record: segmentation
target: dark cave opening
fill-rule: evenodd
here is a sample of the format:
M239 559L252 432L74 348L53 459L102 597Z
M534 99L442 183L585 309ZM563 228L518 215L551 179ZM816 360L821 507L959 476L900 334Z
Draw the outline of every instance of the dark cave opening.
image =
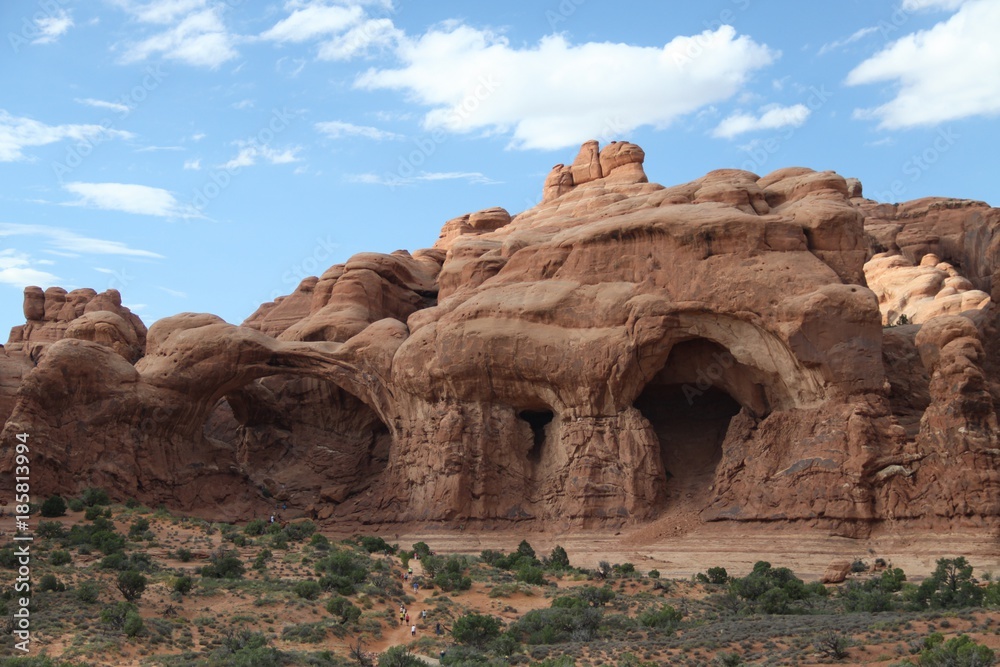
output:
M541 460L542 452L546 436L545 428L554 418L554 413L550 410L523 410L518 413L518 417L528 423L531 429L533 438L532 446L528 453L528 459L535 463Z
M671 492L684 493L700 492L708 488L722 455L722 445L732 419L741 409L741 405L723 390L713 387L701 390L690 384L672 384L650 383L633 404L650 423L659 442L661 458L666 475L667 485Z

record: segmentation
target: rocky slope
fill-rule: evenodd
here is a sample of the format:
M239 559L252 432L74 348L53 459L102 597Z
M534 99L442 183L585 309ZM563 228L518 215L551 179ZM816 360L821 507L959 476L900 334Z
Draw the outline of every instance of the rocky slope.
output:
M725 169L672 188L647 182L643 150L631 143L586 143L572 165L556 165L545 182L541 204L517 216L495 207L447 221L431 250L357 255L260 309L239 327L210 315L184 314L156 322L148 333L131 313L122 313L117 294L94 295L74 318L49 320L49 294L30 287L24 304L28 325L14 333L0 364L5 470L14 433L27 430L36 440L32 478L38 494L100 485L118 495L212 516L246 516L280 499L293 509L322 518L368 522L433 521L502 523L536 519L575 525L643 521L682 506L705 520L802 522L853 536L883 522L996 524L999 513L997 418L1000 395L996 301L1000 296L1000 213L982 203L934 198L890 206L862 198L861 184L832 173L792 167L763 176ZM56 310L68 318L68 296Z

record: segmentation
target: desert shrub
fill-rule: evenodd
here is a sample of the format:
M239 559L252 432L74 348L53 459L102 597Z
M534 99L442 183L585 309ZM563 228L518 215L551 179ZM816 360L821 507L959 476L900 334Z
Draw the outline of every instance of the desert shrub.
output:
M807 585L787 568L772 568L770 562L758 561L754 566L753 571L745 577L730 579L729 592L743 603L745 609L770 614L786 614L801 611L791 603L828 594L826 590L820 583Z
M282 531L272 534L270 537L270 544L274 549L287 550L289 547L289 541L286 533Z
M125 618L122 629L122 632L128 637L134 637L140 634L144 628L144 622L139 613L133 611L128 613Z
M227 667L280 667L283 663L281 653L274 648L269 646L266 636L261 633L242 629L228 631L222 641L221 647L215 652L209 662L212 666Z
M282 639L286 641L298 641L306 643L319 643L325 640L329 632L328 626L322 622L304 623L285 626L282 632Z
M133 602L141 597L146 588L148 582L146 577L136 570L128 570L118 574L116 581L116 586L126 601Z
M61 592L66 590L65 584L60 581L52 574L45 574L40 578L38 589L43 592L51 591L56 592Z
M978 606L983 601L984 591L975 582L972 576L973 568L964 557L938 559L936 568L933 574L922 582L919 586L910 588L904 596L912 609L944 609Z
M101 587L97 582L88 580L80 583L75 589L74 594L77 600L86 604L90 604L98 601L101 589Z
M193 559L193 554L190 549L182 547L177 549L176 554L177 559L185 563L189 562Z
M664 604L660 609L654 610L648 610L642 613L638 616L638 620L641 626L665 630L671 630L675 629L683 617L682 613L673 608L672 606Z
M578 596L572 595L564 595L552 599L550 606L554 608L585 608L590 606L585 600Z
M491 641L499 637L501 630L501 621L493 616L474 613L468 613L455 620L451 631L453 639L458 643L472 646L482 649Z
M304 580L296 583L294 587L295 594L304 599L309 600L316 600L320 595L322 591L321 585L316 580Z
M328 613L339 619L341 623L345 624L356 622L361 616L361 610L346 598L338 595L328 600L325 607Z
M511 628L511 634L523 642L530 644L549 644L569 642L587 642L595 637L603 617L602 610L590 607L583 608L555 608L532 610L519 619Z
M421 541L412 545L412 550L421 560L431 555L431 551L429 546L425 542Z
M244 533L253 536L258 536L264 534L267 525L262 519L254 519L249 521L244 528Z
M83 511L86 506L82 500L78 498L73 498L68 501L68 509L75 512Z
M110 504L110 500L106 492L101 489L91 487L84 490L84 491L81 495L81 499L86 506L91 507Z
M49 518L65 516L67 508L67 503L62 497L57 494L49 497L42 503L40 511L41 516Z
M471 577L466 575L467 563L464 558L453 556L447 558L435 557L431 556L424 559L423 564L425 571L432 579L433 584L445 592L468 590L472 584Z
M713 567L708 569L705 573L699 573L696 575L696 579L703 583L718 585L729 583L729 576L727 570L723 567Z
M265 548L259 552L254 561L253 568L261 571L265 569L268 561L273 557L273 553L269 549Z
M100 619L102 623L116 630L122 630L126 621L127 617L130 613L137 613L137 608L129 602L118 602L113 605L103 608L100 614Z
M314 533L311 537L310 544L314 549L325 551L330 549L330 542L328 538L322 534L318 533Z
M517 581L522 581L529 584L540 585L545 584L544 571L539 567L528 565L523 565L517 570L516 577Z
M939 634L929 639L928 645L920 654L920 659L919 663L921 667L983 667L996 664L996 657L995 652L986 646L976 643L964 633L945 642Z
M135 539L144 537L146 533L150 530L150 521L144 517L140 517L131 524L129 528L129 537Z
M571 566L569 560L568 555L563 547L556 545L553 549L549 556L545 561L544 564L547 569L560 571L563 570L570 569Z
M379 657L377 667L422 667L426 664L408 651L410 650L406 646L398 645L389 648Z
M49 557L49 563L55 566L65 565L71 563L72 559L70 553L64 550L54 550Z
M63 526L60 522L50 521L41 521L38 525L35 532L36 536L43 538L56 539L64 537L66 532Z
M659 579L660 577L660 573L657 569L653 569L648 572L647 576L652 579Z
M615 599L616 594L610 586L606 585L600 588L593 586L585 586L577 588L573 593L586 602L589 606L596 607L602 607Z
M362 536L357 538L358 542L363 549L369 553L384 553L388 555L394 555L398 548L396 545L389 545L383 538L375 536Z
M287 524L283 530L288 540L292 542L299 542L305 540L315 533L316 529L316 525L311 521L307 520Z
M237 552L228 550L221 549L212 553L210 557L210 563L200 568L198 571L200 575L207 578L226 579L239 579L243 577L245 571L245 567Z
M350 595L354 593L358 584L364 581L368 573L368 564L360 559L351 552L344 550L338 550L332 552L327 556L317 561L315 565L316 570L321 576L319 583L324 590L333 590L343 595Z
M177 592L183 594L189 593L192 589L194 584L194 579L190 576L184 575L174 579L172 583L172 589Z

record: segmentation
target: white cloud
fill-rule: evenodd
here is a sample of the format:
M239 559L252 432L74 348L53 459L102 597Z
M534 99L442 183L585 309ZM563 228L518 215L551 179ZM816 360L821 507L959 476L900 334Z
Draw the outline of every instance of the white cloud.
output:
M797 104L792 106L785 107L774 105L760 109L760 115L747 114L741 113L731 115L721 121L711 134L715 137L731 138L744 133L754 131L776 129L784 127L799 127L807 120L811 112L804 104Z
M196 142L197 142L204 138L205 138L206 134L204 133L197 133L193 135L192 134L191 139Z
M75 98L74 101L78 103L93 107L107 109L121 113L127 113L131 110L128 105L116 102L111 102L90 98Z
M118 183L92 183L72 182L64 185L64 189L79 196L78 200L65 204L143 215L171 218L180 218L201 217L193 207L181 203L167 190L142 185Z
M356 136L376 140L398 139L400 135L373 127L367 126L361 126L350 123L339 121L328 121L315 123L315 128L320 132L329 138L334 139Z
M11 249L0 250L0 283L11 285L20 288L29 285L51 285L59 280L56 276L47 272L32 268L30 256Z
M196 171L201 169L201 163L200 159L191 159L185 161L183 165L183 169L188 170L196 170Z
M119 138L128 139L134 137L131 132L109 129L101 125L85 125L71 124L51 126L29 118L13 116L4 110L0 110L0 162L11 162L25 159L23 148L31 146L41 146L68 139L80 141L94 141L111 138Z
M404 38L404 33L395 27L391 19L369 19L342 35L336 36L321 45L318 54L319 60L347 60L366 53L373 48L385 49L393 47Z
M38 236L47 239L51 255L76 257L82 254L93 254L114 255L149 258L163 258L160 254L145 250L131 248L122 242L86 237L69 230L49 226L6 223L0 223L0 238L19 236ZM38 264L45 263L38 260Z
M228 32L221 18L221 8L213 7L189 14L173 27L134 44L130 44L121 60L126 63L143 60L157 54L162 54L165 58L182 62L190 65L215 68L239 55L234 47L235 37Z
M166 287L160 286L159 289L168 294L175 297L180 298L187 298L187 293L177 290L171 289Z
M895 98L876 108L855 110L855 118L877 118L882 128L894 129L935 124L972 116L991 116L1000 113L1000 49L997 45L996 26L1000 25L1000 3L995 0L968 0L953 16L929 29L902 37L856 67L847 77L847 85L856 85L891 82L899 86ZM943 9L959 3L934 2Z
M413 184L419 182L428 182L448 180L464 180L471 184L489 185L502 183L479 172L422 172L413 176L405 177L395 174L386 174L381 176L373 173L352 174L345 176L345 180L352 183L389 186L394 187Z
M45 44L54 43L58 38L69 30L74 24L73 20L68 11L61 9L56 9L50 16L35 18L35 28L39 36L32 40L32 44Z
M206 6L206 0L150 0L146 2L138 2L134 0L112 0L113 3L139 21L144 23L161 24L167 24L171 23L180 16L188 14Z
M772 63L779 54L726 26L689 37L677 37L661 48L609 43L569 44L563 35L548 36L532 48L513 48L505 37L461 25L450 25L401 42L395 53L405 65L398 69L371 69L356 80L356 87L367 89L391 89L405 91L413 101L432 108L424 117L424 128L459 132L512 132L512 147L554 149L577 145L589 138L622 138L641 125L664 127L681 116L738 94L752 73Z
M185 150L184 147L178 146L153 146L148 146L137 149L136 148L136 152L151 152L174 151L181 151Z
M858 30L848 37L842 40L837 40L823 45L818 51L818 55L823 55L847 45L859 41L868 35L880 31L879 27L874 26L863 28Z
M320 36L341 33L362 20L365 11L359 6L327 6L321 3L310 3L297 9L259 36L263 39L283 43L297 43L310 40Z
M268 146L249 145L242 147L236 156L221 166L222 169L231 170L254 165L261 159L274 164L287 164L299 161L297 154L302 148L296 147L283 150L274 149Z
M254 107L254 101L249 99L245 99L238 102L232 104L233 109L242 110Z
M907 11L933 10L946 11L951 11L957 9L968 0L904 0L902 4L902 10Z

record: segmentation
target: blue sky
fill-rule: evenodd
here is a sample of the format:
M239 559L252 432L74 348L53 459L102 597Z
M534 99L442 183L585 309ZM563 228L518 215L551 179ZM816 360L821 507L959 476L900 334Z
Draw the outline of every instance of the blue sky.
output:
M499 204L514 214L538 202L545 176L554 163L569 162L585 139L634 141L644 148L649 179L667 185L686 182L717 168L745 168L761 175L786 166L806 166L861 178L867 197L896 202L935 194L1000 203L996 156L1000 154L1000 52L994 32L1000 21L1000 0L847 0L837 3L784 0L631 1L581 0L487 3L392 0L38 0L0 4L0 272L0 332L22 322L21 297L24 285L115 288L147 324L180 311L213 312L237 324L263 303L357 252L430 247L446 219Z

